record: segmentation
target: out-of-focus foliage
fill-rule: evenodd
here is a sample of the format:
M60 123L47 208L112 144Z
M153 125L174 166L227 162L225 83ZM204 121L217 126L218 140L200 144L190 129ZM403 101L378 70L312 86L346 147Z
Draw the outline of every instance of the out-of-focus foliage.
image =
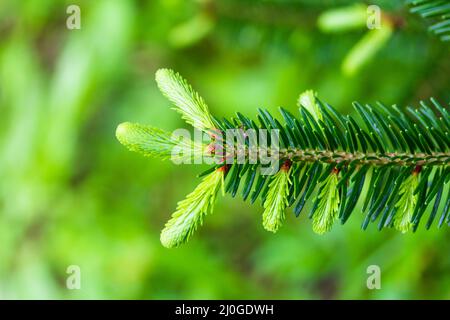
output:
M327 236L314 235L304 215L297 219L289 211L285 223L276 235L267 232L259 225L263 209L230 197L220 198L214 215L207 216L208 222L185 247L169 250L159 244L159 231L175 207L175 203L198 184L190 178L203 170L201 166L179 166L127 152L115 139L114 132L118 123L125 121L151 123L168 130L186 126L160 94L154 81L154 72L161 67L170 67L182 73L205 98L215 115L231 116L236 110L251 116L259 106L274 111L279 105L295 113L298 93L310 88L342 112L349 112L352 100L371 103L381 99L385 104L417 105L419 100L434 96L442 101L449 102L450 61L448 45L427 34L425 22L408 12L402 1L372 1L400 21L390 39L357 74L351 77L341 74L341 62L365 31L326 35L317 29L317 17L327 9L352 4L356 1L271 0L259 1L196 1L174 0L131 1L119 0L76 1L81 9L81 30L67 30L66 23L68 1L39 0L18 1L6 0L0 4L0 298L407 298L450 298L450 243L450 234L446 228L403 235L390 231L360 230L359 220L353 219L343 228L336 226ZM377 264L382 269L382 289L370 291L366 288L367 266ZM66 289L67 269L71 264L81 267L81 290Z
M322 13L318 19L318 28L324 32L333 33L337 33L354 30L366 31L362 38L349 50L348 54L344 57L341 68L344 75L352 76L360 70L365 64L369 63L374 55L384 46L391 36L396 23L395 18L382 11L380 7L375 5L368 6L361 3L353 5L330 9Z

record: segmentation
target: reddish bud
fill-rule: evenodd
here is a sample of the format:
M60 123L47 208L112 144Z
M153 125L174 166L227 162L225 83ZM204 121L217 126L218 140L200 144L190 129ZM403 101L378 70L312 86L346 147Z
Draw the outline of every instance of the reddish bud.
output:
M286 171L288 171L290 168L292 164L292 162L288 159L286 160L285 160L281 167L281 170Z
M223 171L221 172L227 173L230 168L230 165L228 164L226 165L225 165L217 169L219 171Z

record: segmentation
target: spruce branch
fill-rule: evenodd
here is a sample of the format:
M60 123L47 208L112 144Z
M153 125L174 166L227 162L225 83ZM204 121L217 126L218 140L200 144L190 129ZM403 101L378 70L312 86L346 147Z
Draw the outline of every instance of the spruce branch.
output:
M328 176L324 181L322 185L319 190L316 202L311 213L313 220L312 225L313 231L319 234L323 234L331 230L334 222L338 217L338 211L340 202L339 191L337 187L338 181L338 170L334 169ZM313 209L317 207L317 210Z
M312 221L313 231L320 234L330 231L337 220L344 224L350 217L359 202L365 215L361 228L366 229L370 223L377 223L378 229L394 228L403 233L416 230L424 217L428 216L425 227L429 229L435 220L440 228L444 223L450 225L450 166L450 119L448 109L432 98L415 109L408 107L405 112L396 106L353 104L360 117L344 116L331 106L319 100L313 91L308 91L299 97L299 111L297 117L280 107L282 121L275 118L266 110L259 110L257 122L239 113L234 118L220 120L211 116L204 102L180 76L172 71L165 69L156 73L161 90L174 103L184 119L211 137L208 143L179 140L161 130L142 125L126 123L119 125L116 133L119 141L132 151L137 151L146 155L168 157L172 150L181 144L183 150L193 146L194 157L208 157L217 160L208 170L201 174L204 178L194 191L178 204L177 208L161 234L161 241L165 247L175 247L187 241L194 232L202 223L205 215L211 213L219 188L235 197L241 189L242 198L253 203L261 198L263 209L263 228L276 233L285 219L285 210L292 205L295 216L299 215L307 204L312 203L309 217ZM250 130L266 130L279 132L279 146L263 146L262 141L249 134ZM268 164L261 159L264 154L270 156L279 167L272 175L263 175L263 170ZM223 134L229 130L239 132L237 139L223 144ZM249 160L256 150L255 162ZM239 156L243 156L244 161L239 163ZM365 185L366 193L361 197Z
M208 146L191 140L183 136L177 137L172 134L158 128L140 124L126 122L119 125L116 130L116 136L119 141L131 151L137 152L150 157L159 157L163 159L167 159L171 158L174 162L181 163L190 163L202 157L208 157L210 154L208 150Z
M178 73L168 69L161 69L156 72L156 81L162 93L176 106L175 110L180 113L185 121L195 127L201 130L212 129L214 125L207 106L202 97L196 92L192 88Z
M205 177L204 177L202 182L183 200L178 203L177 208L171 219L167 223L161 233L160 240L165 247L170 248L178 246L188 240L198 227L202 225L204 216L211 213L218 190L219 190L224 178L225 167L222 167Z
M403 233L405 233L413 228L413 223L411 222L413 213L417 203L417 194L414 193L418 185L418 172L414 171L402 184L399 192L400 198L396 205L395 205L397 212L394 219L394 226Z
M430 32L434 34L439 37L443 41L450 41L450 2L447 0L407 0L406 3L411 6L410 12L415 13L421 16L421 17L432 21L432 25L428 28Z
M300 95L297 102L297 106L300 108L301 107L305 107L314 117L316 121L323 120L322 114L320 111L318 104L316 103L316 99L317 93L312 90L308 90L300 94Z
M270 183L268 193L263 205L264 209L263 216L263 227L267 230L275 233L282 224L285 218L285 210L288 205L288 201L287 197L289 193L289 187L291 183L290 178L291 163L288 159L276 174Z

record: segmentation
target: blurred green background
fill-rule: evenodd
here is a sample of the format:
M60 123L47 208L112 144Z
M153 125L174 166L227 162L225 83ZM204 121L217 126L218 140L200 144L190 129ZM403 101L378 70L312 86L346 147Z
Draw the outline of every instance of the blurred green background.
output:
M400 1L374 1L396 21L394 35L351 77L341 70L342 61L368 28L331 33L321 32L317 26L317 19L323 12L361 1L268 0L264 1L174 0L127 1L123 0L69 1L34 0L22 1L5 0L0 5L0 298L115 299L216 299L246 298L327 299L450 298L450 233L447 227L425 231L422 225L416 234L402 235L392 230L376 231L374 224L364 233L360 228L363 216L358 209L345 226L336 224L332 232L323 236L315 235L305 214L296 219L289 209L284 227L275 235L264 231L261 225L261 203L252 206L238 198L220 197L214 212L186 246L169 250L160 246L159 233L177 204L200 181L194 176L204 170L203 166L175 166L169 161L149 159L128 151L116 141L114 132L118 122L131 121L155 125L167 130L187 127L158 91L154 79L155 70L162 67L173 68L186 77L207 101L214 116L231 116L236 110L252 117L260 106L275 112L279 105L295 113L298 94L307 89L315 89L321 98L345 113L352 113L351 101L417 106L420 100L433 96L443 103L450 102L450 72L449 45L428 34L425 21L409 13ZM81 30L68 30L66 7L75 3L81 7ZM381 290L367 290L367 267L373 263L381 267ZM81 290L66 289L67 268L70 264L81 267Z

